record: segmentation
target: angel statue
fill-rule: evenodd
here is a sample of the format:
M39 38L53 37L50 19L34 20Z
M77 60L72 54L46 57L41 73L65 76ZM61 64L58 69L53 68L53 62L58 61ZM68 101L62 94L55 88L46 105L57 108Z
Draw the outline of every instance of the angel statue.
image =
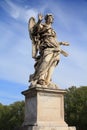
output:
M35 64L34 67L35 71L31 76L30 74L29 82L31 82L31 88L33 85L33 87L38 85L40 86L49 88L50 87L56 88L56 84L55 86L52 82L52 74L54 70L54 69L58 64L60 60L60 54L63 54L64 56L68 56L68 54L60 48L60 45L64 45L67 46L70 44L66 42L58 42L56 38L56 32L53 30L52 25L54 19L52 14L46 14L44 18L42 14L38 14L38 21L36 22L34 17L31 17L29 20L28 26L30 37L32 41L32 58L36 59L35 60ZM44 20L45 20L45 22L41 22Z

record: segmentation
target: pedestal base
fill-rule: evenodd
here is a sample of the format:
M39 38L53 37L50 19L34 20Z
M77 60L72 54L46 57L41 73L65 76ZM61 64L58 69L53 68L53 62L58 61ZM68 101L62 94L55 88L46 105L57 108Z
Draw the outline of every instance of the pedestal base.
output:
M65 127L61 126L55 127L49 126L45 127L47 126L24 126L20 129L23 130L76 130L76 128L74 127Z
M22 92L22 93L25 97L25 117L23 125L24 126L20 129L23 130L75 130L75 127L68 127L68 126L64 120L64 95L65 91L60 89L52 89L44 88L40 88L34 87L36 88L31 88L27 90Z

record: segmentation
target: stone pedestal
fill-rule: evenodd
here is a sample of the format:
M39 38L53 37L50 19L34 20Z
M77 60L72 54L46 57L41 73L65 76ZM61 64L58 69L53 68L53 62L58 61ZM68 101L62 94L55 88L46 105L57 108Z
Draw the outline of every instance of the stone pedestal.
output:
M23 125L21 129L22 130L75 130L75 127L67 127L69 126L65 123L64 118L64 95L65 91L60 89L55 89L57 90L53 89L41 88L34 87L36 88L31 88L27 90L22 92L22 93L25 97L25 117Z

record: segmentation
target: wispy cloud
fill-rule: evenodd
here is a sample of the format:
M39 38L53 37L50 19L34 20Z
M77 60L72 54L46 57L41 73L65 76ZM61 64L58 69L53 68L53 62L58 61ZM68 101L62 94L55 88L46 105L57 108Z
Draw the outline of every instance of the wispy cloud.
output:
M5 0L1 6L6 12L10 16L16 21L7 25L7 23L2 23L0 22L1 33L0 44L0 54L1 52L0 59L1 61L0 66L1 70L0 71L0 78L2 79L6 79L25 84L28 80L29 73L33 73L34 69L33 67L34 63L34 62L31 57L31 52L32 48L31 42L29 39L28 33L27 26L28 19L32 16L37 17L38 11L41 11L44 15L48 9L49 10L54 14L54 20L55 18L54 24L54 28L55 26L57 34L59 35L58 40L66 40L70 42L71 46L65 49L70 52L69 58L65 59L61 57L61 63L55 72L54 76L57 83L59 82L64 84L65 83L68 85L73 84L74 81L76 84L76 80L77 78L79 84L83 80L84 82L85 76L79 76L78 80L77 77L76 77L78 74L74 74L76 73L77 69L79 74L80 75L86 73L87 73L86 65L87 65L86 59L87 55L86 51L87 45L86 47L87 38L86 36L87 32L86 27L86 23L84 20L85 16L86 18L85 8L82 12L80 11L84 8L80 7L78 7L82 9L78 11L74 10L76 7L73 6L73 12L68 5L68 9L60 0L57 4L53 1L52 0L49 4L45 1L43 5L42 4L38 10L38 8L30 7L28 6L27 8L17 4L10 0L9 1ZM63 73L65 73L67 78L64 77ZM61 78L59 79L56 78L60 76ZM20 21L24 22L26 23L20 23ZM62 65L61 64L65 64L65 67ZM56 29L61 29L59 30ZM4 38L3 36L4 33Z
M30 72L31 74L34 69L33 67L34 63L31 56L32 48L32 44L29 38L28 33L27 23L23 24L24 23L20 23L20 21L25 22L23 21L28 22L28 19L32 16L36 18L38 13L38 12L36 9L27 7L23 7L9 0L9 1L4 0L6 1L1 5L6 12L10 16L14 19L16 19L16 21L10 22L10 19L9 22L10 24L5 23L7 22L0 22L0 26L1 30L0 29L1 34L0 51L1 52L0 59L1 60L0 67L1 68L0 73L0 79L3 79L15 82L26 84L28 84L28 79ZM44 11L44 6L42 9L43 13ZM4 33L4 38L3 36Z
M37 9L33 8L28 8L30 7L26 8L26 7L27 6L23 7L15 3L10 0L9 1L5 0L2 4L1 7L2 5L2 7L11 17L20 21L21 20L27 22L30 17L33 16L36 18L38 13Z
M26 26L21 24L20 26L18 23L16 23L12 25L8 25L5 23L0 22L1 23L0 26L0 37L1 35L0 44L0 79L3 79L17 82L19 83L28 84L28 82L29 70L31 73L31 69L33 65L31 65L31 67L30 68L30 64L32 64L32 61L29 56L30 54L31 56L31 46L32 46L30 41L29 38L28 34L27 23ZM31 60L31 63L28 62ZM3 36L4 33L4 38ZM24 28L25 26L25 30Z

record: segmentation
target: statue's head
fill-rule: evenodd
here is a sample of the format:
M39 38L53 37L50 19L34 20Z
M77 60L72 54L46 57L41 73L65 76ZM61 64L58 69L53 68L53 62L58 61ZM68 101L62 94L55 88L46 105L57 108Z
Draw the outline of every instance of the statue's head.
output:
M46 23L53 23L53 21L54 19L52 14L46 14L45 19Z

